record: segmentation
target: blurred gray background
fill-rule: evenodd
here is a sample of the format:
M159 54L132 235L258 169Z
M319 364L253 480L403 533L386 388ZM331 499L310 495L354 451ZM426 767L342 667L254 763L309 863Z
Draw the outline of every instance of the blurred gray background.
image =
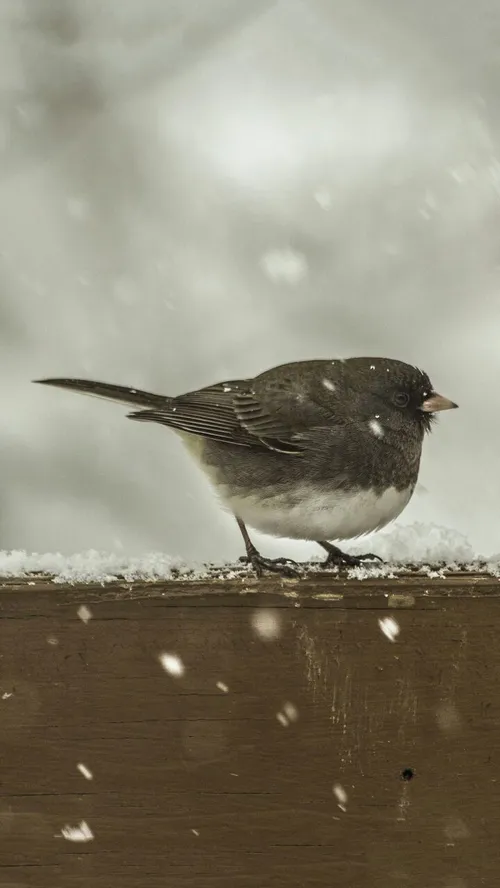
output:
M232 559L243 551L236 526L218 507L207 484L174 435L164 428L127 423L120 406L30 385L30 379L51 375L81 375L175 394L216 380L253 374L281 361L360 354L393 356L423 366L439 390L460 403L461 411L444 416L425 446L420 489L401 520L433 522L465 532L478 552L499 551L500 317L500 6L496 0L285 0L276 3L259 0L2 0L0 7L0 333L3 388L0 547L70 552L93 548L137 553L159 549L191 559ZM268 540L262 550L297 552L300 546Z

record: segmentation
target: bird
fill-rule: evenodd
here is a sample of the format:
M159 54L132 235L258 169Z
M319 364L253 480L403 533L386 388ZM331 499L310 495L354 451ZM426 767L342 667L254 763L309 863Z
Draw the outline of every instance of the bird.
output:
M258 576L269 571L287 577L300 576L300 565L288 558L265 558L252 542L247 526L269 536L314 541L328 553L322 566L342 568L355 566L379 558L371 553L356 556L345 553L334 542L354 539L386 526L402 512L412 497L417 481L424 435L431 430L436 413L459 406L435 391L426 372L400 360L380 357L352 357L345 359L304 360L278 365L252 378L226 381L173 397L151 393L136 388L76 378L45 378L33 382L120 402L134 408L126 417L134 421L158 423L174 430L206 474L224 507L234 515L245 545L246 560Z

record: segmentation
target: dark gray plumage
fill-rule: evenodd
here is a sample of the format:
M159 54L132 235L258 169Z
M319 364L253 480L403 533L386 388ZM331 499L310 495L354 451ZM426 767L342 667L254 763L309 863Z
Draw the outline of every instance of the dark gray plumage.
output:
M128 415L133 420L164 424L177 431L210 478L221 499L235 515L245 540L247 555L258 572L265 568L293 574L289 561L263 559L249 539L245 524L274 535L317 540L329 553L328 563L358 563L360 559L342 554L329 540L349 539L375 530L397 517L411 497L417 480L423 439L436 411L456 407L454 403L435 393L427 374L405 363L385 358L353 358L346 360L305 361L278 366L252 379L227 381L176 397L166 397L131 388L77 379L45 379L38 382L126 403L140 409Z

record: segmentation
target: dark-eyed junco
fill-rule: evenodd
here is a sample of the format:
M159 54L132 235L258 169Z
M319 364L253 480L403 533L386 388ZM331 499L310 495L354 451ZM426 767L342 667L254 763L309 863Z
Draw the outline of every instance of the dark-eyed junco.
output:
M164 424L175 430L204 469L224 505L234 513L244 539L248 559L259 575L264 569L291 575L297 574L289 559L266 559L254 548L245 525L275 536L316 541L329 553L325 565L353 565L376 556L348 556L330 542L358 537L382 527L397 517L408 503L416 486L424 433L430 430L434 413L458 406L435 392L426 373L401 361L383 358L352 358L345 360L317 360L280 365L252 379L229 381L176 397L166 397L127 387L77 379L45 379L38 382L127 403L141 409L127 415L134 420Z

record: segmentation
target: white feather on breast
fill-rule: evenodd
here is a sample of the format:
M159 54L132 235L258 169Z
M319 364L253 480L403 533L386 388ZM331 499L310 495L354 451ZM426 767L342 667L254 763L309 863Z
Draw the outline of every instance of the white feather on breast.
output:
M409 502L413 491L412 486L400 492L392 487L380 495L372 490L361 490L350 493L340 491L328 492L310 487L293 491L294 504L289 506L287 495L280 495L270 498L260 499L254 495L248 496L233 496L224 488L219 488L218 492L226 506L246 524L259 531L270 535L305 540L343 540L360 536L380 528L395 519Z

